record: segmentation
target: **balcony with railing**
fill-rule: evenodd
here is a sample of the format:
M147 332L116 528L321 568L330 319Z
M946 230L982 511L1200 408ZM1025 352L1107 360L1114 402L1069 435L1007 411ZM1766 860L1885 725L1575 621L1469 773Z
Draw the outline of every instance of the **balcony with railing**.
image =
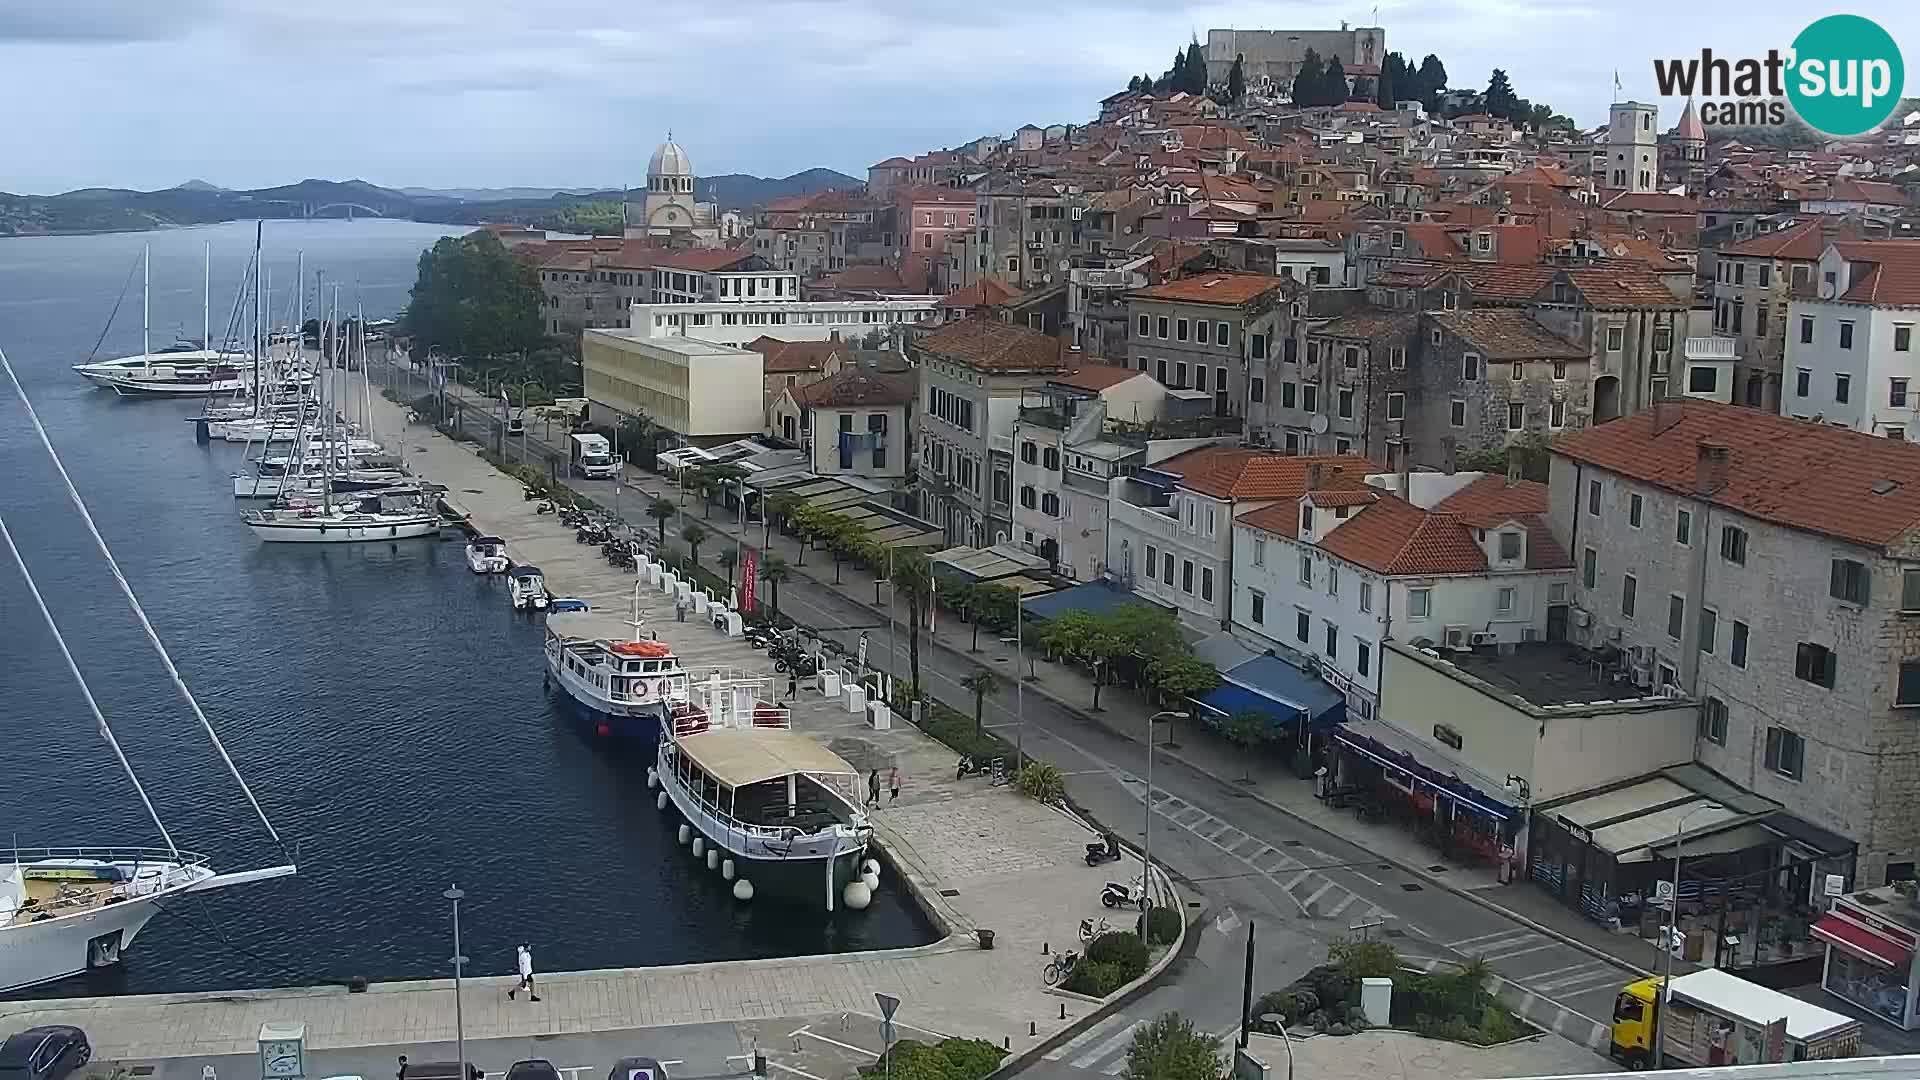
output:
M1128 446L1144 446L1151 441L1160 440L1234 437L1241 435L1245 429L1245 418L1238 416L1200 416L1196 417L1140 422L1109 420L1103 432L1103 438Z
M1145 537L1172 541L1176 539L1180 526L1170 507L1146 505L1115 498L1109 508L1110 525L1133 529Z

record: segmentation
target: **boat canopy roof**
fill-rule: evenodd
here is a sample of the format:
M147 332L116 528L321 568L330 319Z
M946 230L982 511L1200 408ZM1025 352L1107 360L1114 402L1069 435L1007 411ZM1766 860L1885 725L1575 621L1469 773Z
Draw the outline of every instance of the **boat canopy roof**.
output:
M511 568L510 575L514 577L526 578L543 576L543 572L536 566L529 564L520 564Z
M778 779L797 773L857 775L857 770L843 758L809 736L790 731L761 729L717 729L678 739L678 745L685 754L720 783L735 789L763 781Z
M546 622L548 632L567 639L623 642L636 640L636 632L629 617L609 611L557 611L550 609Z
M470 546L497 546L504 545L505 541L499 537L487 535L475 536L470 542Z

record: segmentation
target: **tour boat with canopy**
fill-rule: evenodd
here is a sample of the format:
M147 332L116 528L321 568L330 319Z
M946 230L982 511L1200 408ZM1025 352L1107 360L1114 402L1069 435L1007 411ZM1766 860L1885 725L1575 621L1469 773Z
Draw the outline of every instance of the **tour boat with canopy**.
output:
M640 744L650 750L660 736L662 720L672 705L688 701L688 674L666 642L645 637L638 617L624 620L593 611L563 612L555 609L547 615L545 651L547 687L558 686L566 698L568 712L578 728L595 738Z

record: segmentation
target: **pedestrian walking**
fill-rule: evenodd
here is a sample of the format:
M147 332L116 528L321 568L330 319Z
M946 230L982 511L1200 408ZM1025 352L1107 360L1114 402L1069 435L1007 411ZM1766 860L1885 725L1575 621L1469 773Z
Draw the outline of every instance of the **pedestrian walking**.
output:
M788 680L787 695L789 703L797 698L797 673L789 671Z
M888 806L897 801L901 787L901 775L898 765L890 766L888 784L890 794Z
M510 1000L514 999L517 992L523 989L527 991L531 1001L537 1002L541 1000L535 991L533 959L529 945L522 943L517 950L517 967L521 981L507 993Z
M408 1058L404 1053L398 1056L398 1066L396 1074L396 1080L407 1080L408 1064Z
M880 783L877 769L872 769L868 778L868 795L866 805L877 808L880 804Z

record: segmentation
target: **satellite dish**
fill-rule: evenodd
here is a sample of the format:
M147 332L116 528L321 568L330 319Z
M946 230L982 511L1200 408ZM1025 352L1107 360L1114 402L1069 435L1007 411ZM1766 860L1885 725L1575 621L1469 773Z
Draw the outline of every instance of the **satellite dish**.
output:
M1311 418L1310 425L1310 430L1316 435L1326 433L1330 425L1327 417L1323 415L1317 414Z
M1836 288L1835 283L1823 279L1818 289L1818 296L1822 299L1833 299L1836 292Z

